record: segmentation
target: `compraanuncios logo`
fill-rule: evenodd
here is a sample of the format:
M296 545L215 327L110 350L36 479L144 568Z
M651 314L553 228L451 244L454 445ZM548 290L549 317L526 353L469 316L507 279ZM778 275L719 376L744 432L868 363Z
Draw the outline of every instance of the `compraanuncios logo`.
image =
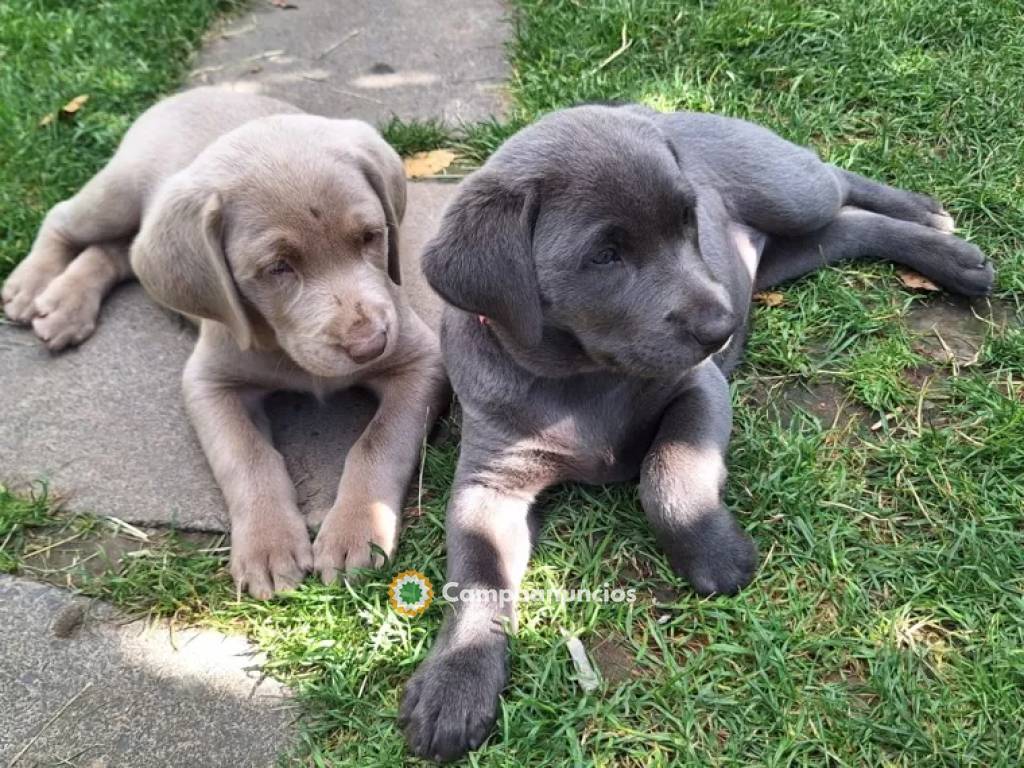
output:
M434 592L430 580L420 572L413 570L409 570L397 574L391 582L388 589L389 601L393 610L403 616L411 618L421 615L429 606L433 600Z

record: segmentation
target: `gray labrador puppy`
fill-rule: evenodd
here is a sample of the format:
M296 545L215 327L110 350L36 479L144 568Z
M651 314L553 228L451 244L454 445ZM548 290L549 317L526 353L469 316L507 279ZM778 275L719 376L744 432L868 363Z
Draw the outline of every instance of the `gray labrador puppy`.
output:
M238 587L261 599L294 587L313 568L328 583L340 573L380 563L374 545L390 557L397 545L401 505L427 430L447 401L447 386L436 335L413 311L400 286L398 227L405 209L405 176L399 156L368 123L307 115L283 101L213 88L200 88L165 99L147 111L131 126L112 160L79 193L48 212L31 251L1 289L5 312L14 321L28 324L53 351L83 341L93 331L104 295L119 281L134 274L154 299L199 323L199 339L182 375L186 408L226 502L231 522L231 572ZM282 456L275 450L261 402L274 390L304 391L320 397L355 385L370 389L380 400L377 413L345 458L335 503L307 521L320 529L312 543Z
M407 686L399 717L413 753L446 761L480 745L491 727L506 676L506 624L515 622L514 601L500 599L502 590L517 590L531 553L530 507L540 490L563 481L605 483L639 478L642 507L673 568L701 595L734 593L750 580L757 564L756 546L721 502L732 413L726 377L741 355L752 292L849 258L893 259L964 295L985 294L993 284L993 270L977 248L951 235L953 221L934 200L849 173L751 123L705 114L659 114L638 106L584 106L552 114L510 139L461 189L424 256L424 274L446 301L441 348L464 414L461 452L447 515L448 579L477 597L455 605L431 653Z

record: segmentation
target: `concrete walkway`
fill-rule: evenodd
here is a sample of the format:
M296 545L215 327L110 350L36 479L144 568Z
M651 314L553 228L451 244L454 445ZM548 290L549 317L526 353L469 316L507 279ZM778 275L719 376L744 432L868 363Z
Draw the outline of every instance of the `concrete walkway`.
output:
M264 0L253 4L253 10L214 29L191 77L192 84L218 84L279 97L311 112L333 116L360 118L376 124L387 122L394 114L404 119L442 119L452 124L500 115L506 107L503 86L510 72L503 48L513 32L500 0L289 0L285 9Z
M0 766L72 765L87 768L141 768L195 765L222 766L273 766L281 749L293 738L297 710L284 687L259 673L261 655L243 639L209 631L171 630L163 623L128 622L102 603L77 599L61 589L0 575L0 621L4 646L0 658Z

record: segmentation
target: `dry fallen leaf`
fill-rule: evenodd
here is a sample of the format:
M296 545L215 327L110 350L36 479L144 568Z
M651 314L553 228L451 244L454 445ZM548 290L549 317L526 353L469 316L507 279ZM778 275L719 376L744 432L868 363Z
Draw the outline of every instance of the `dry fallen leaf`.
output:
M44 127L50 125L57 117L66 118L72 118L89 101L89 95L85 94L74 97L69 101L56 113L48 113L41 118L38 123L38 127Z
M299 7L288 0L270 0L271 5L283 9L296 9Z
M901 282L906 287L915 290L921 290L933 292L942 290L929 279L915 272L908 270L901 270L897 273Z
M411 179L434 175L448 167L455 160L456 154L448 150L441 149L428 152L419 152L403 160L406 176Z
M754 299L759 303L765 306L772 307L777 307L784 303L784 296L782 293L774 292L760 292L754 294Z
M65 116L70 116L75 114L89 101L89 95L84 94L75 97L66 103L60 110L61 114Z

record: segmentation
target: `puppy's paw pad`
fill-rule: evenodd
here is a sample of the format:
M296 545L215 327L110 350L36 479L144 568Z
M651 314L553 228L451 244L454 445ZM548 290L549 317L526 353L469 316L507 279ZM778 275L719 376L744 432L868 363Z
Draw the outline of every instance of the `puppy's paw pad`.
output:
M383 567L384 559L369 540L363 541L349 541L341 543L323 540L318 536L314 544L313 553L314 561L313 570L325 584L332 584L342 578L350 582L358 581L359 571Z
M981 295L986 295L991 292L995 282L995 272L991 263L980 249L973 245L957 239L957 246L953 251L953 257L958 269L951 284L948 288L968 296Z
M399 723L403 730L410 750L418 756L440 762L452 761L479 747L487 737L496 718L500 694L506 681L505 652L503 645L483 649L473 646L442 651L425 662L406 686L399 714Z
M68 308L60 307L49 311L38 311L31 322L34 333L52 351L58 351L66 347L80 344L92 335L96 326L96 313L85 308L75 307Z
M964 241L956 239L956 246L953 250L953 257L958 266L968 269L979 269L983 268L988 264L988 260L980 248Z
M94 332L102 298L95 292L74 284L65 274L52 281L43 293L34 300L33 330L52 352L70 345L80 344Z
M730 516L726 519L710 523L692 537L684 552L672 558L674 567L691 585L699 595L734 595L750 582L758 566L758 551L752 539Z
M978 268L974 269L969 277L964 279L959 290L965 295L970 296L985 296L991 293L995 284L995 274L994 270L990 264L986 264Z
M18 266L0 289L0 299L3 303L4 315L13 322L28 325L36 314L35 301L59 274L59 270L42 268L27 261Z
M293 519L242 527L232 532L232 541L230 571L239 591L246 591L255 599L268 599L277 593L293 590L300 584L311 569L313 562L311 545L304 525L296 513Z
M351 514L339 509L333 509L325 516L313 546L314 570L326 584L334 583L342 573L348 578L354 577L357 570L379 568L395 553L397 533L397 519L389 512L379 514L369 511L364 514Z

